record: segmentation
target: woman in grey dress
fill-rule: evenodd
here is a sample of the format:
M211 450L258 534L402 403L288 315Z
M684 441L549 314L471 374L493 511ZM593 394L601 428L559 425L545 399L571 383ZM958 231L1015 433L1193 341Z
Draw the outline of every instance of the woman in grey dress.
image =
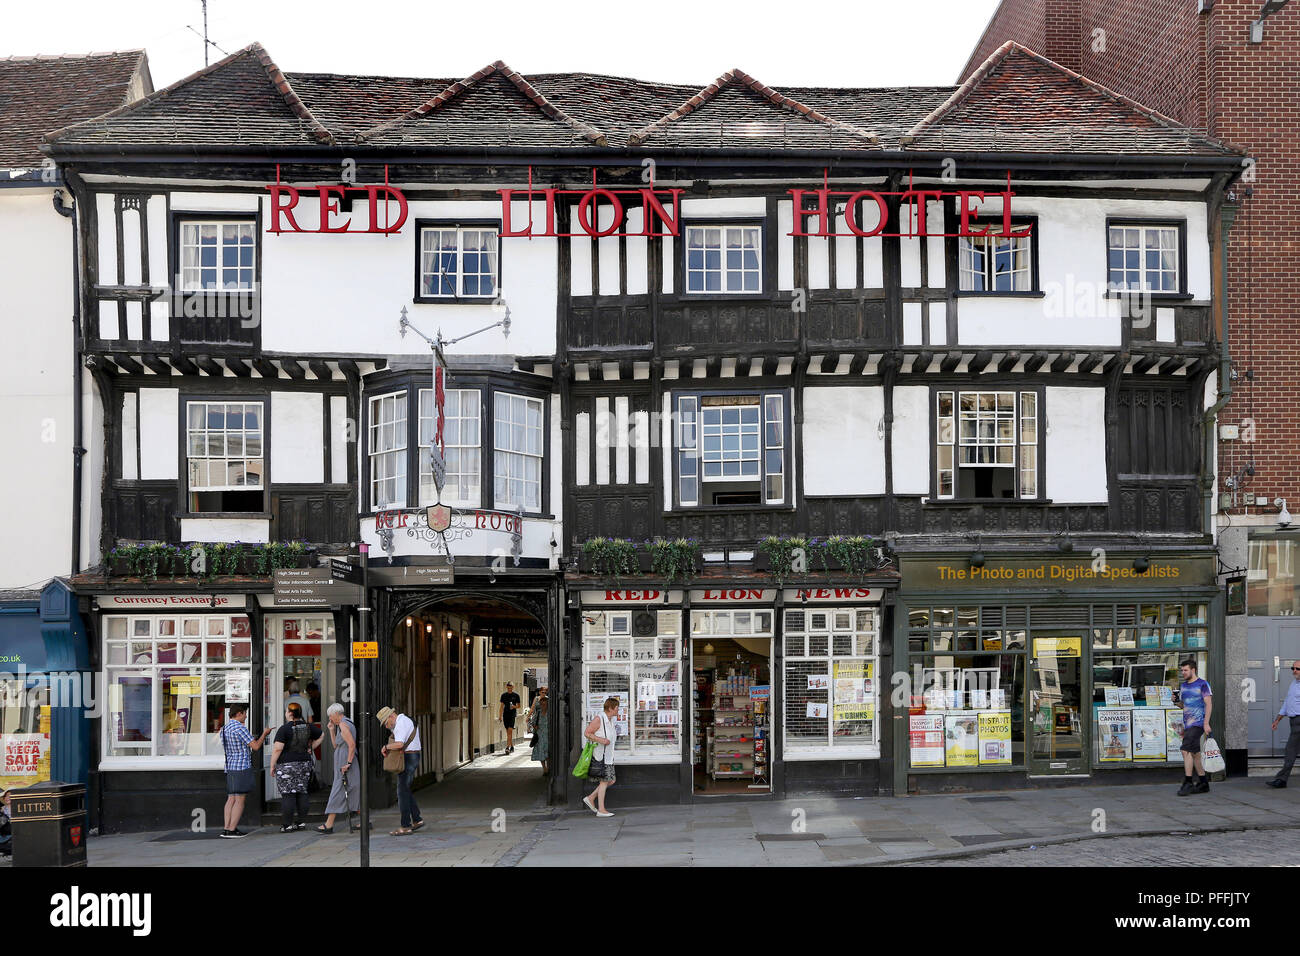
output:
M548 707L548 689L544 687L539 689L530 711L528 721L528 729L533 736L532 761L541 761L544 775L548 772L549 746L549 722L546 718Z
M326 807L327 818L324 824L316 827L317 833L332 834L336 815L349 814L349 830L353 827L350 815L359 811L360 801L360 770L355 761L357 742L357 733L354 723L346 716L342 705L334 702L327 710L327 725L334 748L334 780Z

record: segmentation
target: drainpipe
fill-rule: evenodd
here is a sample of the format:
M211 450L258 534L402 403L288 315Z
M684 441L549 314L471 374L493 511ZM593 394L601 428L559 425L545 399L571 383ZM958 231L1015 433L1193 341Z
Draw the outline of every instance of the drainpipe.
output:
M83 420L82 407L82 353L83 349L81 325L79 268L79 241L75 199L68 205L61 189L56 189L53 198L53 205L56 212L69 220L72 228L73 338L73 448L72 533L70 563L70 573L74 575L80 571L81 557L81 529L82 459L84 452L82 441Z
M1211 469L1211 462L1214 461L1217 415L1232 397L1230 357L1228 347L1229 321L1228 296L1228 234L1238 212L1234 206L1220 205L1219 256L1220 275L1219 296L1222 320L1220 335L1219 398L1205 413L1203 424L1205 474L1203 480L1203 508L1204 526L1206 533L1214 537L1213 520L1213 500L1217 485L1215 474Z

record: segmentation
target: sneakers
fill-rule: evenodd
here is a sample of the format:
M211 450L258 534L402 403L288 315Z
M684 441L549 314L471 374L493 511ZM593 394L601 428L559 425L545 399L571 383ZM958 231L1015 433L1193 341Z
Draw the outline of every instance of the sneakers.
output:
M284 833L290 833L295 831L296 827L292 824L283 825L279 828L279 832Z
M230 839L236 839L246 837L248 834L242 831L236 830L223 830L220 835L221 838Z
M305 822L297 822L293 827L294 830L297 831L305 830L307 825Z
M1191 794L1193 791L1193 781L1191 777L1185 777L1183 784L1177 792L1177 796L1183 796Z
M1272 788L1285 788L1287 785L1287 781L1283 779L1274 778L1266 781L1266 785Z
M1194 794L1209 792L1210 786L1208 775L1205 775L1198 778L1192 788L1191 793Z

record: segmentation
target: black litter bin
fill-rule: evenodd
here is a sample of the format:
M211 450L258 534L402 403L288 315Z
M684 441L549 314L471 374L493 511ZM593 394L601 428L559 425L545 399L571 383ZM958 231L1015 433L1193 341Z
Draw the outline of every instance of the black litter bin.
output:
M71 867L86 866L86 787L82 784L68 784L52 781L11 792L12 834L12 862L15 867Z

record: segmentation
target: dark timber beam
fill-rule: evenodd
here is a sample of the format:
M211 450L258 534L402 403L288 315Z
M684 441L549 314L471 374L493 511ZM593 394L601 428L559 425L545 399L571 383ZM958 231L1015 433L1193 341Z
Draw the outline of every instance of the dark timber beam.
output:
M227 366L234 375L241 378L247 378L251 377L251 366L246 360L235 357L227 357L225 360Z
M991 361L993 353L989 350L983 350L976 353L968 365L968 369L971 374L978 374L984 371Z
M1084 359L1080 362L1078 369L1080 373L1090 373L1102 363L1102 352L1093 351L1088 353Z
M1165 356L1157 354L1147 354L1138 360L1134 365L1133 370L1133 374L1138 375L1144 374L1159 364Z
M1049 352L1043 351L1036 351L1025 363L1024 370L1027 374L1031 374L1035 373L1044 365L1047 360Z
M162 357L153 353L142 353L141 359L145 366L159 376L168 377L171 375L171 365Z
M263 378L276 379L279 377L279 370L274 363L267 359L263 358L256 358L252 360L253 365Z
M169 358L173 367L184 375L198 375L200 371L197 365L188 357L183 355L174 354Z
M308 361L308 366L318 379L325 381L331 380L332 376L332 372L329 365L324 360L313 359Z
M222 367L208 355L204 354L200 354L195 356L194 360L198 367L209 376L218 378L223 377L224 371Z
M289 359L280 359L281 368L293 379L298 380L305 380L306 372L302 365L297 360Z
M128 355L120 353L114 353L110 355L111 360L121 369L128 374L143 374L144 368L140 363Z
M1058 374L1066 371L1074 361L1077 353L1073 351L1063 351L1051 365L1051 371Z
M934 351L924 350L918 354L913 363L911 368L913 373L923 373L927 371L934 358Z
M962 358L962 352L959 350L948 351L946 357L941 361L940 371L946 374L956 370L960 363Z
M1021 358L1021 352L1017 350L1007 352L999 363L997 368L999 373L1006 374L1012 371Z

